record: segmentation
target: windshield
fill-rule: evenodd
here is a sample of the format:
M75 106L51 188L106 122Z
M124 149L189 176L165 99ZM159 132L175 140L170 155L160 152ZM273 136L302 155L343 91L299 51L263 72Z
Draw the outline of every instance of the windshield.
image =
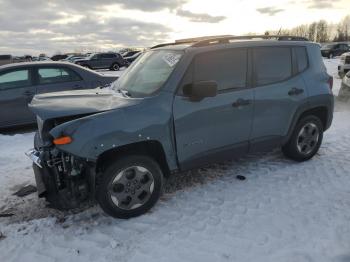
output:
M117 91L122 91L132 97L142 97L150 95L160 89L167 80L182 56L183 51L155 50L151 50L140 56L135 62L135 64L130 67L121 78L114 82L112 88Z

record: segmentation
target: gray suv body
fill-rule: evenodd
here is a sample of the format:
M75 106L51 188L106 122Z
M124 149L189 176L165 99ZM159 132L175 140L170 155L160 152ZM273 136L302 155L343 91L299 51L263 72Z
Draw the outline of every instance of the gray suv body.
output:
M297 161L304 161L314 157L320 146L324 131L330 127L333 114L332 78L327 74L318 45L307 41L281 41L271 40L237 41L233 38L221 38L178 45L168 45L150 50L141 56L109 90L69 92L35 96L30 107L37 116L39 131L35 139L35 148L27 153L32 159L40 196L44 196L58 208L68 208L87 199L96 199L105 212L115 217L127 218L143 214L155 204L162 192L163 178L173 173L236 157L250 152L265 151L280 146L286 156Z
M84 59L76 59L73 63L92 69L109 69L115 71L117 71L122 67L128 66L129 63L118 53L113 53L109 52L111 53L100 53L92 54L88 57Z

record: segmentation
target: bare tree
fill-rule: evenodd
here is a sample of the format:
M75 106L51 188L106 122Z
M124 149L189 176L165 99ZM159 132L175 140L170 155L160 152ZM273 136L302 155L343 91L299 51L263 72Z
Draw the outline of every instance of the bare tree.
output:
M328 34L327 30L328 26L327 22L325 20L321 20L317 23L316 30L316 41L322 43L327 42L329 41Z
M316 41L316 36L317 24L318 23L314 22L313 23L309 25L308 36L308 38L312 41Z

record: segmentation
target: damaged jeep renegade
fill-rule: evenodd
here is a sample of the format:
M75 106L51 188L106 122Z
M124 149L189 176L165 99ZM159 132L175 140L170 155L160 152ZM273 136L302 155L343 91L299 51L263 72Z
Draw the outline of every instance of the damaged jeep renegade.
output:
M332 78L327 74L318 45L296 37L262 36L257 39L249 37L222 37L184 41L156 46L143 54L110 88L61 92L36 95L29 106L37 117L38 131L35 136L34 148L26 154L32 159L39 197L44 197L55 208L68 209L77 207L85 202L96 201L107 214L117 218L129 218L143 214L153 207L162 194L163 180L169 175L240 156L249 152L265 151L280 147L286 156L297 161L310 160L318 151L322 142L323 134L331 125L333 114Z

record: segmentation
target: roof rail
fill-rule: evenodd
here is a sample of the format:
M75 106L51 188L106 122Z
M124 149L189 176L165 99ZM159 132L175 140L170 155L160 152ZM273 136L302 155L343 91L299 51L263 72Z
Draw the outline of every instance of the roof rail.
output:
M152 49L168 46L180 45L187 44L191 44L196 42L192 41L189 41L187 42L179 42L165 43L156 45L150 48L151 49Z
M239 36L221 37L203 40L204 41L199 41L193 44L192 47L199 47L214 44L223 44L230 43L231 40L241 40L262 39L268 40L287 41L310 41L306 38L297 36L279 35L252 35L250 36Z
M175 40L175 42L169 43L165 43L156 45L150 48L151 49L159 48L160 47L178 45L189 44L193 44L200 41L217 38L232 37L232 35L218 35L214 36L207 36L190 38L182 39Z
M242 40L263 39L267 40L288 41L309 41L308 39L304 37L284 35L250 35L248 36L228 36L206 37L202 37L189 39L179 40L174 41L176 42L170 43L166 43L157 45L150 48L151 49L153 49L161 47L178 45L187 44L192 44L192 47L200 47L209 45L214 44L225 44L230 43L231 40Z

